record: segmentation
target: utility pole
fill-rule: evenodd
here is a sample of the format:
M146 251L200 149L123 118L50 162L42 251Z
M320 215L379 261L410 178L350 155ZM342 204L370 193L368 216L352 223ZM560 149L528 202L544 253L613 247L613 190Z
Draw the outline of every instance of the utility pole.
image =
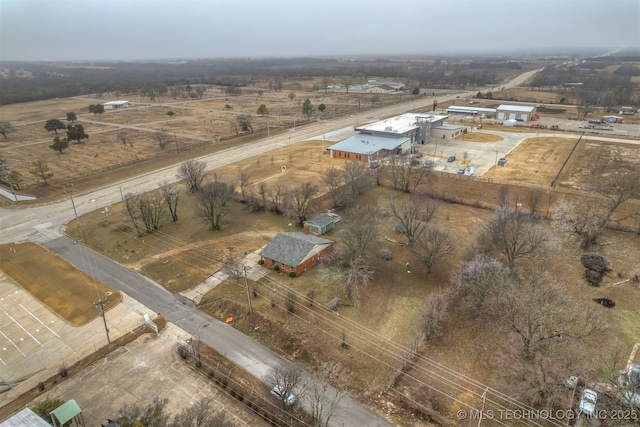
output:
M105 331L109 345L111 343L109 334L109 330L107 326L105 313L104 308L104 304L109 302L107 301L109 300L100 298L98 302L94 304L95 306L101 310L101 315L103 319Z
M67 183L62 186L64 187L66 192L70 195L70 199L72 203L73 208L76 221L79 221L77 212L75 204L73 197L73 184Z
M252 305L249 292L248 281L247 277L246 266L243 265L243 272L245 284L245 287L247 295L249 308L249 314L252 314Z

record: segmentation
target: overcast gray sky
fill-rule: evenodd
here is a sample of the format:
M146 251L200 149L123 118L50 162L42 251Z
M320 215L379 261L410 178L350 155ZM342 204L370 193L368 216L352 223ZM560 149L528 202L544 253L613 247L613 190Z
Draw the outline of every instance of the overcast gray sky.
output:
M583 47L623 47L640 45L640 0L326 0L0 0L0 60L117 60L178 58L363 55L426 54L515 51L532 48Z

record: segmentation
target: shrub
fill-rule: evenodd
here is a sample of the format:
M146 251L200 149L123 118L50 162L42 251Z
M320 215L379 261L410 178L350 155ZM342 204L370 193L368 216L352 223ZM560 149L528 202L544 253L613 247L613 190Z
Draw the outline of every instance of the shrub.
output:
M287 293L285 303L287 309L290 313L294 313L295 311L295 305L297 300L297 296L293 290L289 290Z
M273 269L275 270L273 271L279 272L280 270L279 266L278 265L274 265Z
M295 271L291 271L290 273L289 271L289 277L291 278L295 278L297 274L296 273Z
M386 260L388 261L393 259L393 254L391 250L387 249L381 249L378 253L378 255L381 259Z
M258 262L259 265L264 265L264 260L262 259L261 258Z

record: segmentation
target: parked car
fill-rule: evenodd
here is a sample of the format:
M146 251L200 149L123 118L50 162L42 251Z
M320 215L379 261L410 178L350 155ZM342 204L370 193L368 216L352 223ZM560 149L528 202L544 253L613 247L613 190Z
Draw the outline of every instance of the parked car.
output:
M447 162L449 162L450 163L455 161L456 160L456 156L454 155L452 155L448 157Z
M432 168L434 164L433 160L429 159L428 159L424 161L423 166L423 167L428 168Z
M289 406L293 405L296 399L295 395L289 392L284 390L282 386L277 385L272 388L270 393L274 396L279 400Z
M597 400L597 393L591 389L585 388L582 392L581 398L579 404L579 413L584 413L588 417L592 417L595 412L595 408Z
M473 175L475 170L474 167L470 166L469 166L465 168L464 174L467 176L471 176Z
M509 161L505 158L500 158L498 161L498 165L503 166L507 166L508 162Z
M460 174L465 174L466 168L464 167L459 169L458 169L457 173Z

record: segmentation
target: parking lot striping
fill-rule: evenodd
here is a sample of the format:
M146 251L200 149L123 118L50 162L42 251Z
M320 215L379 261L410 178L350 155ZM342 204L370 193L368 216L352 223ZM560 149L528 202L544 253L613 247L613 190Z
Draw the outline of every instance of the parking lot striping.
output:
M0 357L0 362L2 362L2 363L5 367L9 367L8 366Z
M1 330L0 329L0 333L16 348L22 355L26 357L26 355L5 333Z
M60 338L60 336L54 331L50 328L37 317L21 304L19 303L18 305L22 308L38 322L44 326L46 328L53 334L57 337Z
M38 340L28 331L16 320L8 313L4 310L5 309L0 308L1 311L7 316L19 327L28 335L41 346L43 344Z

